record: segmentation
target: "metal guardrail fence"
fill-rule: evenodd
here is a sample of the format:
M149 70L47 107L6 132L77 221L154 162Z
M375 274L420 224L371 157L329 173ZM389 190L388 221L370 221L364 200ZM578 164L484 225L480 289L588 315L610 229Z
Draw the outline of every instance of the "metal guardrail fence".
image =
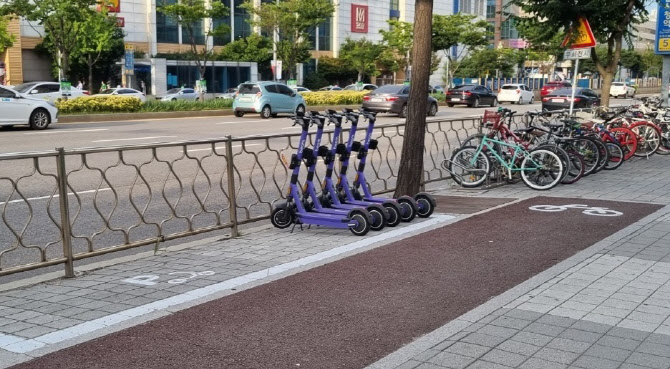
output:
M236 236L240 225L268 218L274 203L286 197L290 175L281 157L288 158L297 149L299 132L286 134L127 146L65 150L61 149L51 152L0 155L0 276L63 263L66 276L73 276L74 261L139 246L152 244L209 231L230 228L232 236ZM449 175L439 166L466 137L478 132L480 118L429 121L424 146L424 183L445 180ZM369 186L376 194L395 190L405 123L376 126L374 133L380 145L369 157ZM324 134L324 145L332 141L332 131ZM321 182L324 166L318 166L317 184Z

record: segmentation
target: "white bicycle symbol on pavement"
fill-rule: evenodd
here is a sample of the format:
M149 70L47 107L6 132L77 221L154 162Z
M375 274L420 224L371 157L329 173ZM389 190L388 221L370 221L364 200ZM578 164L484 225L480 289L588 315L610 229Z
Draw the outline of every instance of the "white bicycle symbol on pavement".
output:
M568 205L537 205L529 207L530 210L546 212L559 212L564 211L570 209L583 209L582 213L587 215L611 217L624 215L621 212L603 207L592 207L587 205L579 204L570 204Z

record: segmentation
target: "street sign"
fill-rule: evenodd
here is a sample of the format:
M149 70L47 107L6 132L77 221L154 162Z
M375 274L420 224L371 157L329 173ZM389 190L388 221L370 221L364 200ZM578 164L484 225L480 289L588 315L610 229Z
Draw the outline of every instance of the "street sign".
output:
M287 79L287 86L292 89L297 89L297 80L293 79L289 79L288 81Z
M567 47L571 49L591 48L596 46L596 41L589 24L586 18L580 17L576 28L573 27L568 33L561 45L563 47ZM569 43L572 41L573 31L577 34L574 39L573 43Z
M276 63L276 78L277 80L281 80L282 76L282 62L281 60L277 60Z
M656 54L670 54L670 2L667 0L660 0L659 2L657 15L656 40L655 50Z
M566 60L587 59L591 57L591 48L588 48L584 49L566 49L564 52L564 59Z
M65 81L61 81L60 83L60 87L62 96L71 96L71 82Z
M128 75L133 75L134 73L134 54L135 50L134 45L125 45L125 74Z

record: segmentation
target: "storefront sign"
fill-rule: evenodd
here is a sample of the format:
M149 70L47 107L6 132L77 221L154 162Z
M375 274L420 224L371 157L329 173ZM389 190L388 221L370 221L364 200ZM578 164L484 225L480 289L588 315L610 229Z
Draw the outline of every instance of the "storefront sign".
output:
M129 44L125 45L125 74L129 75L133 75L134 73L134 54L135 50L134 45L127 45Z
M527 44L525 40L521 39L511 39L507 42L509 43L509 48L516 49L521 49L526 48Z
M368 5L361 5L351 4L351 32L360 33L368 33Z

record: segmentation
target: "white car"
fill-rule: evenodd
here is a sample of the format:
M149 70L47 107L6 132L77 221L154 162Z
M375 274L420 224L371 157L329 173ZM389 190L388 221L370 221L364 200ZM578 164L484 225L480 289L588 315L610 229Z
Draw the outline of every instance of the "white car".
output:
M130 97L134 97L139 99L143 102L147 101L146 100L146 96L141 92L137 90L128 88L113 88L102 91L98 94L91 96L94 97L106 97L113 96Z
M21 94L22 96L40 99L52 102L54 102L58 99L63 97L63 93L59 82L30 82L28 83L24 83L14 87L13 89ZM72 86L70 92L68 99L72 99L88 95L88 91L78 89Z
M3 114L0 114L0 126L10 127L16 125L28 125L33 129L39 130L46 129L52 123L58 123L58 109L50 102L44 100L23 96L14 90L0 86L0 110Z
M343 89L349 91L349 90L358 91L371 91L375 90L379 87L378 86L371 84L362 84L360 87L356 84L352 84L347 86Z
M192 88L174 88L167 91L165 95L155 97L157 100L164 101L189 100L194 101L199 100L199 93Z
M526 103L533 104L535 100L534 94L532 90L527 86L523 84L504 84L498 92L497 99L499 103L506 102L516 103L521 104Z
M627 98L628 97L634 97L635 93L635 89L631 86L624 82L613 82L610 88L610 95L616 98L621 97Z

